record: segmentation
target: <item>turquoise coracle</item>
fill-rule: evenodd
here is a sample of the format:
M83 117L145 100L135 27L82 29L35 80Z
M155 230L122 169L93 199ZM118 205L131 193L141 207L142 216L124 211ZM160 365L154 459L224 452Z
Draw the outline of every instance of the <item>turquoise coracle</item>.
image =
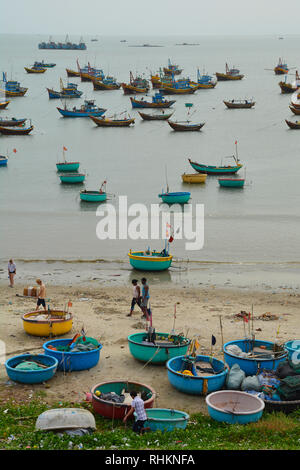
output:
M155 344L146 342L147 337L147 333L138 333L130 335L128 337L129 350L133 357L143 362L147 362L149 361L153 364L165 364L170 359L177 356L186 354L190 341L188 338L176 336L177 335L171 336L174 340L163 343L164 340L168 340L169 334L160 332L155 335L156 337Z
M172 431L177 428L178 429L185 429L188 423L189 417L187 413L180 411L171 409L159 408L146 409L147 421L144 427L150 427L151 431L161 431L163 432L168 431Z

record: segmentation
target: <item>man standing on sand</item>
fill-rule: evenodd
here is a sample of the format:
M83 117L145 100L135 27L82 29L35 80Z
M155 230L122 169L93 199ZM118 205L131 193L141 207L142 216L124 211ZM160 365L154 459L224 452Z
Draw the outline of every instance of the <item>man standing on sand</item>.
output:
M135 305L137 304L140 308L142 311L141 302L141 295L140 286L138 285L138 281L135 279L132 280L133 288L133 296L131 304L131 309L129 314L127 314L128 317L132 316L134 309Z
M136 391L135 390L130 392L130 395L133 399L130 410L128 412L123 419L123 423L126 423L127 420L135 411L136 415L136 420L133 425L132 429L134 432L142 434L144 432L150 430L150 428L144 428L144 425L147 420L147 417L144 406L144 401L138 396Z
M40 287L38 294L37 306L36 310L39 310L39 306L41 305L43 306L45 311L46 311L46 305L45 301L46 293L46 288L42 281L39 279L36 280L37 283Z
M10 282L10 286L11 288L14 287L14 277L16 273L16 266L12 259L10 259L8 265L8 274Z
M142 318L146 318L148 322L149 321L148 308L148 304L150 297L149 291L149 287L147 284L147 280L146 278L142 278L141 280L142 286L142 297L141 306L143 313Z

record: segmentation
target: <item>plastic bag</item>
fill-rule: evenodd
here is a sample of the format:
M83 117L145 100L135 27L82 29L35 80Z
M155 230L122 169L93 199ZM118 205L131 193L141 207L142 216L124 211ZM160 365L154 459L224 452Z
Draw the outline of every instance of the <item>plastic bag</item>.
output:
M244 378L241 384L241 390L243 391L250 390L261 391L262 387L257 376L256 375L254 376L249 376Z
M234 364L231 368L228 374L227 373L226 384L227 388L231 390L239 390L242 382L244 380L245 376L245 372L241 370L239 365L238 364Z

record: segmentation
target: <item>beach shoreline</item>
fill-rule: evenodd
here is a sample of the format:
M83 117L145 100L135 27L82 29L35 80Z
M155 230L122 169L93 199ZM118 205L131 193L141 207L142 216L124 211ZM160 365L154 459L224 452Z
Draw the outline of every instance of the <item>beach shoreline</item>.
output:
M46 276L40 276L46 283L49 308L63 309L70 300L72 304L71 310L74 316L73 328L65 337L73 337L84 326L87 336L92 336L99 340L103 346L98 365L89 370L65 374L59 371L47 384L33 385L15 384L8 379L4 365L0 365L0 402L13 398L31 399L35 393L42 393L48 403L68 401L81 402L92 386L103 381L116 379L135 380L152 386L158 394L154 407L166 407L192 412L207 412L204 397L185 395L172 388L168 381L166 367L160 366L146 365L135 360L129 352L127 338L129 334L143 331L144 323L141 319L141 312L137 309L132 318L125 317L129 311L132 293L131 285L101 285L100 283L51 285ZM284 342L300 337L299 324L299 293L293 290L278 292L256 291L227 288L207 287L172 286L167 283L156 285L150 282L151 306L153 313L153 324L157 331L170 332L173 326L174 304L178 302L175 328L177 333L182 332L190 337L197 337L200 344L199 353L210 355L211 334L218 339L212 354L216 357L222 359L222 343L220 331L220 315L223 323L224 342L244 337L244 323L234 316L243 310L250 312L253 304L254 318L254 329L257 339ZM14 289L9 288L2 279L0 287L0 340L5 342L7 358L25 351L34 353L43 352L42 346L48 339L26 335L21 318L24 313L34 310L37 299L20 297L26 284L17 279ZM256 318L267 312L276 315L277 319L273 321L264 321Z

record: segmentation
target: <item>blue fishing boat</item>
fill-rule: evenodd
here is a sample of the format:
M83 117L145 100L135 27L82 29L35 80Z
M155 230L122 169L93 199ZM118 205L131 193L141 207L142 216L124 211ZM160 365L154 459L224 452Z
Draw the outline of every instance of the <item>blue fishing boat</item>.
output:
M52 378L56 372L58 365L58 360L50 355L45 355L41 354L33 355L29 353L15 356L7 360L5 364L7 374L11 380L21 383L29 384L42 383Z
M72 109L68 109L65 105L64 109L57 107L57 109L63 117L71 117L73 118L80 117L101 116L108 110L101 108L95 105L95 100L85 100L83 106L82 104L80 108L73 107Z
M7 166L8 158L5 156L0 156L0 166Z
M98 69L94 67L92 67L89 62L88 65L81 69L78 61L77 59L77 64L79 75L81 79L81 81L93 81L94 79L98 80L102 80L106 77L102 69Z
M72 173L76 172L79 168L80 164L80 162L67 162L65 156L65 152L67 149L67 148L63 146L63 161L56 164L57 170L57 171L62 172L67 172Z
M169 58L168 60L168 66L163 68L165 75L180 75L183 69L179 69L179 66L175 64L171 64L171 62Z
M101 344L93 338L86 337L87 341L93 340L95 348L90 350L73 352L73 350L65 351L67 350L63 350L68 347L72 341L72 338L51 340L43 344L44 354L55 358L58 360L58 364L57 369L63 371L70 371L68 372L90 369L98 364L100 357L100 353L102 348L102 344Z
M214 391L219 390L224 386L228 371L225 367L224 362L215 358L207 356L198 355L194 357L190 356L179 356L169 360L166 365L168 372L168 379L172 386L183 393L194 395L205 395Z
M200 73L199 69L197 69L197 85L198 89L210 89L215 87L217 83L217 80L214 80L213 77L203 72L203 74Z
M145 252L141 251L130 251L128 254L130 263L132 267L138 270L147 271L162 271L168 269L171 265L173 256L169 254L167 250L165 249L160 252L156 252L155 250L151 251L149 249Z
M166 192L158 195L162 200L164 202L168 204L176 204L176 203L180 204L184 204L188 202L190 198L191 194L190 192Z
M83 93L83 92L78 90L78 84L68 83L66 87L63 86L63 82L60 78L60 85L61 89L60 91L56 91L52 89L47 88L48 93L49 95L49 99L58 99L65 98L63 99L74 98L80 98Z
M29 88L22 87L20 86L20 82L14 81L8 81L6 72L3 72L3 88L0 88L0 93L5 95L6 96L13 97L24 96L28 89Z
M35 61L34 63L34 67L48 68L52 68L56 66L56 64L54 63L45 63L44 61L38 62L40 61Z
M101 186L99 190L95 191L92 191L84 190L80 192L80 199L85 202L105 202L107 198L106 187L106 181L104 181Z
M83 183L85 179L85 174L77 173L73 172L75 173L67 173L60 175L59 176L62 183L72 184Z
M232 188L242 188L244 187L245 179L233 178L220 178L219 177L218 182L221 187Z
M176 101L177 100L166 100L161 92L156 92L154 96L152 98L152 102L144 101L144 99L138 100L132 97L130 97L132 108L168 108L172 106Z
M94 90L113 90L120 89L121 85L115 78L110 76L107 76L102 79L100 78L94 77L92 81Z
M65 50L86 50L87 48L86 44L84 43L82 38L80 38L79 43L71 43L68 36L67 34L64 44L59 42L57 43L53 41L51 37L49 38L49 42L44 41L38 44L38 48L40 49L44 49Z

